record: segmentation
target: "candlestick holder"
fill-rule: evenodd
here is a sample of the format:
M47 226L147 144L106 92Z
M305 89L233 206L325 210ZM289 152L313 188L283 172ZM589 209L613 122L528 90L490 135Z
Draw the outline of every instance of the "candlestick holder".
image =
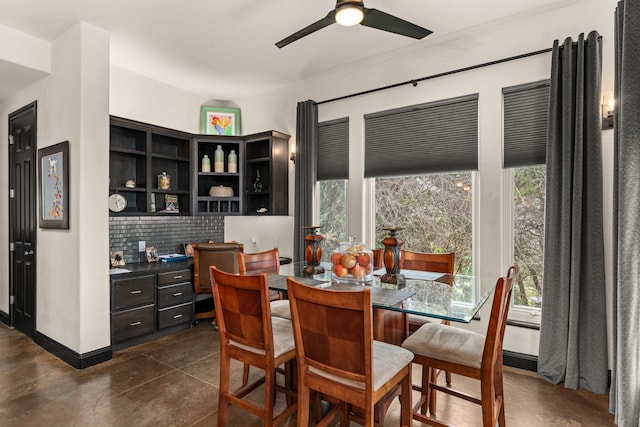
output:
M383 257L383 263L387 272L381 276L381 282L400 285L405 285L406 282L404 276L400 272L400 268L402 253L401 251L404 241L397 237L397 232L403 229L399 227L390 227L382 229L389 232L389 235L382 242L384 246Z
M312 275L322 273L326 270L320 265L322 253L321 241L325 238L317 232L320 226L305 226L306 234L304 238L305 246L305 258L306 264L303 269L303 273Z

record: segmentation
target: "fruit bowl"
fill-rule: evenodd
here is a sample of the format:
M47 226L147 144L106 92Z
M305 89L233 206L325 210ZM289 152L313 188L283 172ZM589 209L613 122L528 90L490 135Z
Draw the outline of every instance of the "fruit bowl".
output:
M362 244L341 243L339 249L333 251L331 255L332 271L332 276L333 280L341 282L367 282L373 280L373 251L365 250Z

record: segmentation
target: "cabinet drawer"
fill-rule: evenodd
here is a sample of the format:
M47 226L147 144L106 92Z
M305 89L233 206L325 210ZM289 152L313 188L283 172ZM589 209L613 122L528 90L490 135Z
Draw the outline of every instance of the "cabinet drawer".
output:
M192 315L193 307L191 302L180 305L158 310L158 329L161 329L192 321Z
M155 275L144 276L125 279L113 279L113 305L112 310L117 310L122 308L133 307L145 304L153 304L155 296Z
M161 273L158 274L158 284L161 285L191 281L191 270L187 269L183 269L185 270L180 270L171 272Z
M177 284L158 287L158 298L157 302L158 308L163 308L192 301L193 294L191 281Z
M155 306L153 304L118 313L112 315L112 340L115 343L131 338L153 332L154 328L154 316Z

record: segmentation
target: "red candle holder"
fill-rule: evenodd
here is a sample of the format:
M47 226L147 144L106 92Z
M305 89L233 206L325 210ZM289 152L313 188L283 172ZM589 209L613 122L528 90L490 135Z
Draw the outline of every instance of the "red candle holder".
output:
M322 256L322 252L321 241L324 239L322 235L318 234L318 230L321 226L305 226L306 234L304 238L305 246L305 258L306 264L303 270L304 273L309 275L324 273L324 268L320 265Z
M400 268L402 253L401 251L404 241L397 237L397 232L403 229L398 227L390 227L382 229L389 232L389 235L382 242L384 246L383 257L383 263L387 272L381 276L381 282L402 285L406 284L404 276L400 272Z

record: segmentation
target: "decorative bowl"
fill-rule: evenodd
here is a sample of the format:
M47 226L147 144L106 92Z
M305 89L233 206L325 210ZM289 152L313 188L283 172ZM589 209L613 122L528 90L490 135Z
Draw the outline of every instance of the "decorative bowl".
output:
M373 280L373 251L365 250L363 245L359 243L349 243L345 242L340 244L340 248L333 251L331 255L332 271L333 280L347 282L368 282Z
M232 187L230 187L219 185L221 186L214 186L210 187L209 195L212 197L233 197L234 195L234 191Z

